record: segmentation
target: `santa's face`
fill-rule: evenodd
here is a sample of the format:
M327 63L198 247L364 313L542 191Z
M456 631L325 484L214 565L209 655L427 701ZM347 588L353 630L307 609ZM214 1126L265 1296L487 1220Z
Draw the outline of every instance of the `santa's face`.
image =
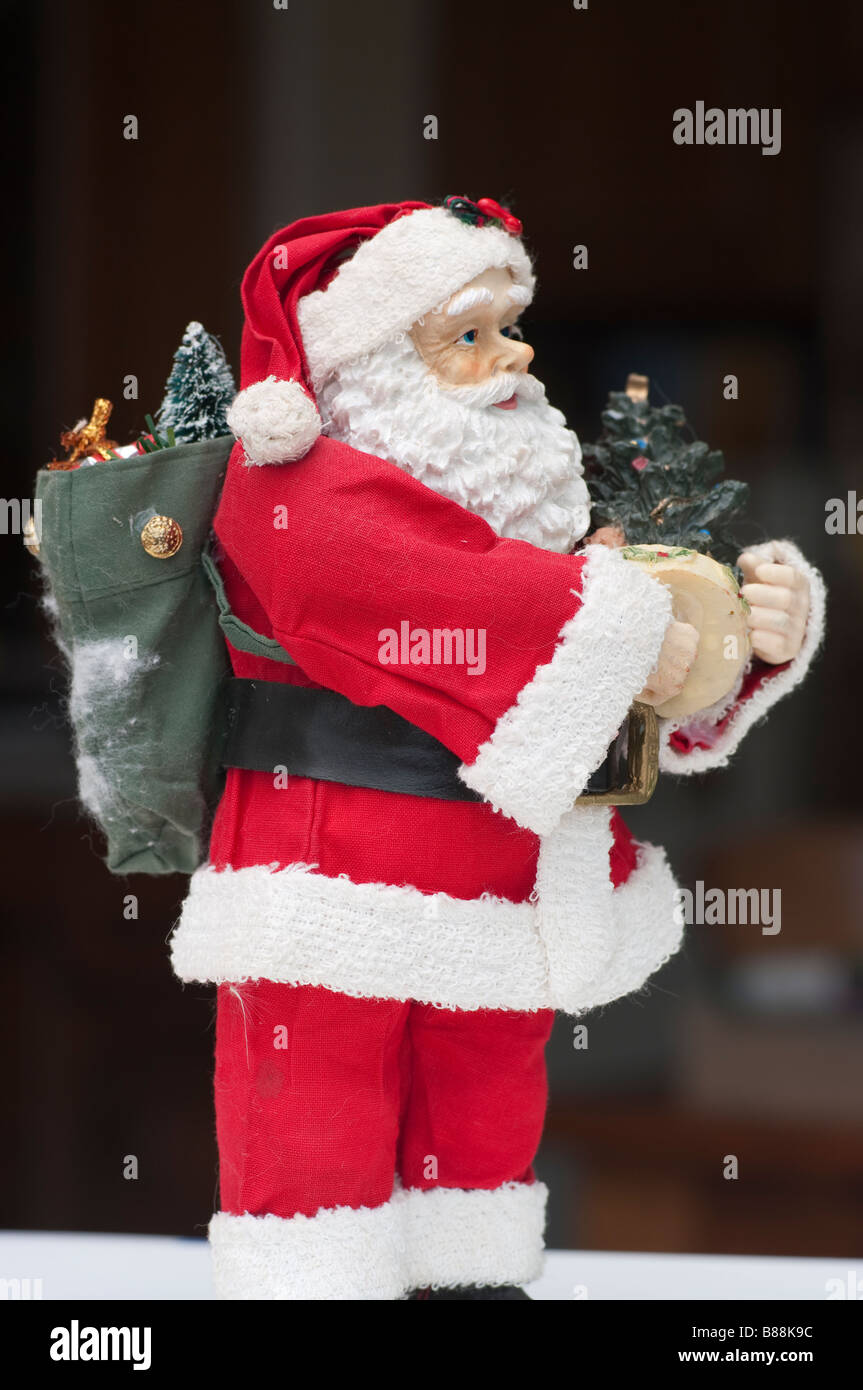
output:
M542 383L526 371L534 352L511 333L526 297L514 284L508 271L491 270L478 277L389 345L340 369L320 391L318 401L328 434L394 463L437 492L483 517L500 536L520 539L561 553L571 550L589 528L590 501L582 475L580 444L560 413L547 402Z
M474 279L444 305L441 312L429 314L412 328L410 336L421 358L443 387L475 386L501 374L527 371L534 355L533 349L524 341L516 320L531 296L523 287L515 284L507 269L490 269ZM496 403L499 408L517 408L518 397L514 394L507 400Z

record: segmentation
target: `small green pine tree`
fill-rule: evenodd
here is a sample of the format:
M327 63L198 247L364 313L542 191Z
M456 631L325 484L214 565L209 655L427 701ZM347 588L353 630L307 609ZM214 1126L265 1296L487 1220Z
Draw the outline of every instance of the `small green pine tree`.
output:
M191 322L187 327L181 344L177 351L157 418L161 434L172 428L177 445L230 434L226 419L226 412L236 394L234 379L220 343L197 322Z
M596 444L584 446L585 475L591 494L593 528L613 524L622 528L628 544L663 544L686 547L709 555L720 563L733 566L743 545L734 536L734 524L748 504L749 490L746 483L720 478L724 470L723 454L694 438L681 407L671 404L656 408L623 392L611 392L602 416L603 432Z

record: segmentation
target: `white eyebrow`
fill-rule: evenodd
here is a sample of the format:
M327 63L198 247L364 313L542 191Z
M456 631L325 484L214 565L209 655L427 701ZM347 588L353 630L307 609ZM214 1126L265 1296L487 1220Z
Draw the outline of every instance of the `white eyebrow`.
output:
M487 287L468 287L455 295L445 309L447 316L456 316L476 307L481 304L493 303L494 299L493 292Z
M525 306L531 302L532 297L531 293L525 286L514 284L508 292L508 298L510 302L518 305Z

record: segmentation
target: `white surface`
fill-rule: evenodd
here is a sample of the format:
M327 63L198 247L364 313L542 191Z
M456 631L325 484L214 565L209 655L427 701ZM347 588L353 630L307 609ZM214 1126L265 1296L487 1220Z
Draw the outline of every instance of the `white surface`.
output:
M844 1288L856 1287L863 1276L863 1260L634 1254L595 1252L549 1252L545 1275L529 1289L537 1301L718 1299L826 1300L829 1280L839 1280ZM208 1299L212 1297L208 1246L204 1241L163 1237L0 1232L0 1280L41 1280L42 1299L120 1300L163 1300ZM0 1298L16 1297L15 1286L0 1286Z

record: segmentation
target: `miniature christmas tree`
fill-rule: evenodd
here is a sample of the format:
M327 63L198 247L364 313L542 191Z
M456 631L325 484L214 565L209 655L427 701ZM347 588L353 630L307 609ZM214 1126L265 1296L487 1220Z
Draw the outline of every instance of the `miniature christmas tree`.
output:
M178 445L216 437L230 433L225 414L236 393L234 379L220 343L197 322L191 322L187 327L181 344L175 355L172 370L167 382L165 395L158 413L158 426L163 435L173 429L173 438Z
M749 490L745 483L721 478L724 468L723 453L694 438L681 407L672 404L656 407L647 402L647 378L631 375L625 392L611 392L602 418L604 429L597 443L584 447L585 474L591 494L593 527L614 526L622 528L627 544L684 547L706 554L725 565L733 565L743 546L735 540L733 524L747 506Z

